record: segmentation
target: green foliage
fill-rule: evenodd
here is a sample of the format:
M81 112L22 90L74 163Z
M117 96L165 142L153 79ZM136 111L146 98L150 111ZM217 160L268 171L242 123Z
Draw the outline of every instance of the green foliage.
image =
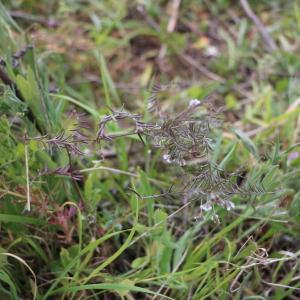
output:
M278 48L272 52L266 50L261 32L240 6L230 1L181 1L177 12L176 1L87 1L4 1L0 5L0 230L1 236L0 259L0 299L143 299L147 297L154 299L296 299L298 295L300 197L299 96L299 9L297 1L248 1Z

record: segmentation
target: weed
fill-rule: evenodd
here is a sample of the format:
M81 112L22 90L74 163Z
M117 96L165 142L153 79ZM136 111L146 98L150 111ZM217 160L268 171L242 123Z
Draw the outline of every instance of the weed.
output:
M297 1L262 1L255 6L249 1L240 1L240 5L226 1L163 1L131 3L124 1L76 1L31 2L25 1L6 1L0 5L0 167L0 228L1 232L0 267L0 299L179 299L299 299L299 293L299 163L299 94L297 90L299 35L299 9Z

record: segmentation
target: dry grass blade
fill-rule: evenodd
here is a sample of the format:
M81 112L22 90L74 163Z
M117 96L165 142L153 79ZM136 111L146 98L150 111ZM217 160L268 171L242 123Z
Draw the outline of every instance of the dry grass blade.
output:
M275 43L267 31L265 27L261 21L254 12L250 6L247 0L240 0L241 5L243 8L248 17L251 19L256 26L258 30L262 36L264 40L267 50L271 51L275 51L277 48Z

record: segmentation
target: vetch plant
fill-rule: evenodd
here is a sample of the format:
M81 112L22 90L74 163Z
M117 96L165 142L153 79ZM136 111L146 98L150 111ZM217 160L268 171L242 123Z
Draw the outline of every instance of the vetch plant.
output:
M299 43L296 21L300 9L289 1L258 5L252 9L266 29L281 28L270 32L278 48L276 53L264 52L260 33L239 5L230 1L199 1L157 1L135 4L128 1L76 1L75 5L50 3L40 0L37 7L24 1L5 1L8 11L0 3L0 170L0 192L1 266L0 299L44 299L177 299L269 298L280 299L299 298L299 186L299 92L290 90L299 70L297 51ZM162 83L174 77L178 84L152 84L154 75ZM207 55L211 48L218 49L219 55Z
M75 182L84 182L83 176L80 172L76 159L81 160L87 153L92 154L94 150L94 145L99 144L102 148L103 142L110 143L119 138L133 135L137 135L143 144L148 140L151 145L161 151L163 160L168 164L176 165L183 170L185 175L182 187L177 193L181 194L184 203L189 202L197 203L201 211L212 211L215 216L214 207L219 206L229 210L234 207L232 197L237 194L250 195L260 194L264 192L264 188L256 184L248 185L247 189L238 185L236 179L238 174L228 174L212 162L211 155L214 148L214 133L215 129L222 130L221 114L213 108L209 101L209 96L205 99L191 99L186 107L182 112L172 115L162 110L158 98L159 94L170 88L172 83L167 85L153 84L151 95L148 100L148 109L151 122L145 122L142 115L128 112L123 108L117 111L111 109L111 113L99 120L97 133L93 133L83 115L74 111L70 115L77 120L71 129L62 129L55 136L49 133L32 137L25 135L24 141L27 146L29 141L34 141L42 145L55 161L57 151L66 151L69 164L50 169L47 165L39 172L39 176L48 175L56 175L69 177ZM44 132L33 112L29 108L27 117L36 125L39 132ZM5 71L1 69L2 79L6 84L19 91L14 82L9 79ZM28 47L15 56L20 60L32 48ZM113 123L124 131L118 132L108 130ZM29 173L27 179L27 190L29 189ZM79 196L79 191L76 183L74 183ZM31 194L27 191L28 195L28 203ZM20 92L20 98L24 100Z
M256 185L250 185L246 188L237 184L237 174L228 174L211 161L211 153L214 148L214 130L222 127L221 114L213 108L209 102L209 98L202 100L194 99L190 100L188 106L181 112L172 116L167 113L158 111L159 104L154 96L150 96L151 107L156 107L156 113L150 122L144 122L141 115L127 112L123 108L119 111L111 110L112 114L104 116L99 122L97 134L89 136L82 130L87 129L87 122L79 122L82 115L76 114L77 122L69 134L63 131L51 138L47 135L28 138L25 140L33 140L42 144L50 153L55 150L66 150L70 164L51 170L46 166L40 175L61 175L69 177L76 181L85 180L79 170L75 168L72 156L80 158L84 157L86 151L82 150L83 146L91 152L92 144L110 143L119 138L133 135L137 135L144 145L144 139L148 140L151 145L161 151L163 160L168 164L176 165L183 170L185 175L180 188L175 194L181 196L183 203L197 203L200 211L200 215L204 212L212 212L212 220L219 221L214 208L218 206L231 211L235 206L232 200L233 195L241 194L246 197L264 193L263 187ZM109 124L122 122L125 130L120 133L109 132Z

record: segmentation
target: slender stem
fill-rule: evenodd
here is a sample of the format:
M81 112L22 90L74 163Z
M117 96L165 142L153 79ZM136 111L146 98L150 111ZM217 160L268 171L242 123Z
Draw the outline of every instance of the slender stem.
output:
M269 34L264 25L257 15L254 12L250 6L247 0L240 0L241 5L246 14L252 21L255 25L263 38L266 48L271 52L276 50L276 48L277 48L275 43Z
M30 204L31 202L30 190L29 173L28 153L28 145L26 139L25 141L25 161L26 177L27 201L25 209L29 211L31 210Z
M69 168L71 173L71 177L73 182L73 184L82 204L84 203L82 195L80 190L77 184L76 180L74 180L73 175L73 170L72 159L71 154L68 147L66 147L66 149L69 161Z
M0 192L5 194L17 197L24 199L27 199L27 197L21 194L13 192L0 188Z
M113 168L103 166L99 166L99 167L88 168L79 170L80 173L93 172L91 171L104 170L109 171L114 173L119 174L127 175L133 177L139 177L139 175L138 174L125 171ZM168 185L170 185L165 182L151 178L149 178L150 183L151 182L163 184Z

